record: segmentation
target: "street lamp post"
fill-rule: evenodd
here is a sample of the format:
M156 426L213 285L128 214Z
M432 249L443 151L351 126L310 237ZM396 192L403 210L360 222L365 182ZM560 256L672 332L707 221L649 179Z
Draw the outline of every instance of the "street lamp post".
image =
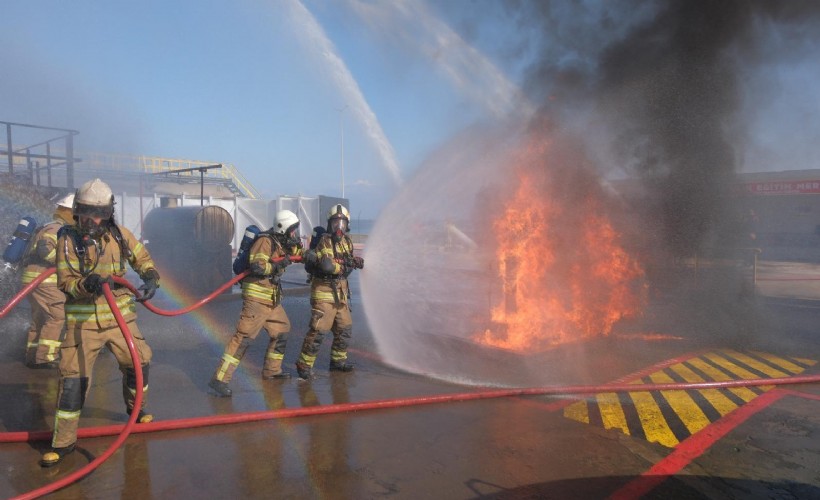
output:
M338 110L340 114L340 156L341 178L341 197L344 198L345 196L345 188L344 165L344 129L343 125L344 123L343 119L344 115L344 111L350 106L346 105Z

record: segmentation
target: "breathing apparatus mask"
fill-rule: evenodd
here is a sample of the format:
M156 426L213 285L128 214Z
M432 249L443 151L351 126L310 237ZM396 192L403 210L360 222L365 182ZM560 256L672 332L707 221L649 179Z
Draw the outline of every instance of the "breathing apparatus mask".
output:
M114 196L109 186L99 179L94 179L85 183L76 191L73 202L73 217L77 221L80 232L96 240L101 237L113 222L114 208Z
M110 219L101 220L98 224L93 217L82 216L77 218L78 220L78 226L82 235L86 235L95 240L99 240L106 232L109 228L111 223Z
M284 245L288 250L289 252L298 247L301 246L301 240L299 230L299 222L296 223L287 228L284 234L285 240Z
M113 204L101 206L88 205L76 203L74 207L74 217L78 222L79 228L82 234L87 235L94 239L99 239L106 231L110 226L113 219Z
M338 242L349 230L349 210L341 204L337 204L332 206L328 212L328 224L327 231L331 233L334 242Z
M340 218L334 218L329 221L329 225L330 231L337 239L344 235L348 230L348 223L347 219L339 217Z

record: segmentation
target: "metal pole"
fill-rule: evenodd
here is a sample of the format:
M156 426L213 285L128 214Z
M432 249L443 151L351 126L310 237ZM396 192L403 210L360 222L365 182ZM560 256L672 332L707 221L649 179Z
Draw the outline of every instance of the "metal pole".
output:
M7 123L6 126L7 146L8 166L9 170L9 174L13 174L13 162L12 141L11 124Z
M341 176L341 197L344 198L345 196L344 155L344 129L343 125L344 123L343 119L344 115L344 111L350 106L346 105L339 110L340 116L340 154Z
M29 173L31 183L34 184L34 173L32 169L32 162L30 154L30 150L26 150L26 163Z
M201 201L200 205L204 207L204 169L200 169L201 185L201 198L200 196Z
M73 139L73 134L69 133L66 139L66 184L69 189L74 189L74 162Z
M143 166L143 172L140 173L139 186L139 209L140 213L139 220L139 242L144 243L143 231L144 211L143 205L144 183L144 179L145 175L144 170L144 163Z
M46 161L47 163L47 171L48 187L52 187L52 176L51 167L52 169L51 159L50 142L46 143L46 147L47 157Z

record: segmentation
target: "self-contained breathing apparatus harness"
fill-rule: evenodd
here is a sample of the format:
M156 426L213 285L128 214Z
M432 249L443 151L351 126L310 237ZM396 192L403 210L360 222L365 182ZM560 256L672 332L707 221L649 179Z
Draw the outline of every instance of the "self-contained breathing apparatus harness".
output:
M124 274L125 270L125 260L131 259L132 251L124 240L122 232L114 220L114 196L109 185L99 179L95 178L84 183L76 192L71 202L75 226L63 226L58 232L58 238L63 235L67 236L63 249L67 264L71 270L85 277L94 272L104 251L100 241L96 238L104 238L106 242L110 241L109 235L104 232L105 228L115 240L120 248L120 257L119 262L120 272ZM104 230L98 234L96 228L93 235L78 228L84 227L83 216L87 221L100 216L101 224L95 227ZM74 268L69 257L68 242L69 238L73 242L78 259L79 270ZM96 248L94 264L90 269L86 269L86 261L87 251L92 245ZM65 199L65 205L69 200Z
M104 251L100 243L89 235L80 233L75 226L66 225L58 230L58 238L66 236L63 250L67 266L74 272L77 272L84 277L94 272L99 262L100 257ZM132 252L123 238L121 230L112 218L107 221L107 227L111 235L120 247L120 253L119 266L121 272L125 273L125 260L130 259ZM75 249L78 259L79 269L75 269L72 265L69 256L68 240L71 239ZM92 246L96 247L95 259L90 269L86 269L86 249ZM105 233L102 237L109 241L109 235Z
M338 286L342 279L346 282L349 276L355 268L353 264L353 257L352 253L342 252L340 258L340 253L337 249L338 244L344 242L348 248L352 250L353 246L352 241L349 236L343 235L339 238L339 242L335 241L332 234L327 232L322 235L322 238L330 238L333 255L333 260L337 262L341 261L343 268L342 273L338 275L325 273L321 272L321 267L318 267L310 273L315 279L319 279L323 281L331 287L335 305L339 306L341 303L338 292ZM347 286L347 303L348 309L352 311L350 286Z
M279 269L283 269L290 262L288 258L294 246L298 246L299 242L290 238L286 235L267 230L259 232L255 240L256 242L260 238L265 237L270 238L273 244L277 247L282 250L285 255L285 259L277 264L274 264L273 270L270 275L263 275L275 286L280 302L283 295L283 290L281 282L281 278L282 272L278 272Z

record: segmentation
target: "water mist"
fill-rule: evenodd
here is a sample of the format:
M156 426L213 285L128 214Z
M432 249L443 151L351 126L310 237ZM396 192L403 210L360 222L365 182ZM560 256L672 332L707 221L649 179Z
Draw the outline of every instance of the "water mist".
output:
M640 267L623 252L606 250L605 255L595 253L600 246L589 239L592 234L607 233L603 221L612 208L597 176L592 173L580 152L567 147L562 139L553 145L550 130L513 128L468 130L430 158L384 211L369 238L366 250L367 269L361 274L364 308L380 352L386 362L402 369L455 382L488 385L530 385L556 382L560 368L544 369L544 358L554 357L557 345L576 344L581 340L608 334L613 323L639 306L635 303L616 303L613 297L641 277ZM598 271L619 267L612 259L622 259L626 273L610 281ZM529 196L516 200L516 191L523 187L532 189ZM532 250L536 255L504 256L518 250ZM532 212L530 207L550 205L550 209ZM589 321L600 317L612 318L610 323ZM640 301L640 285L634 297Z

